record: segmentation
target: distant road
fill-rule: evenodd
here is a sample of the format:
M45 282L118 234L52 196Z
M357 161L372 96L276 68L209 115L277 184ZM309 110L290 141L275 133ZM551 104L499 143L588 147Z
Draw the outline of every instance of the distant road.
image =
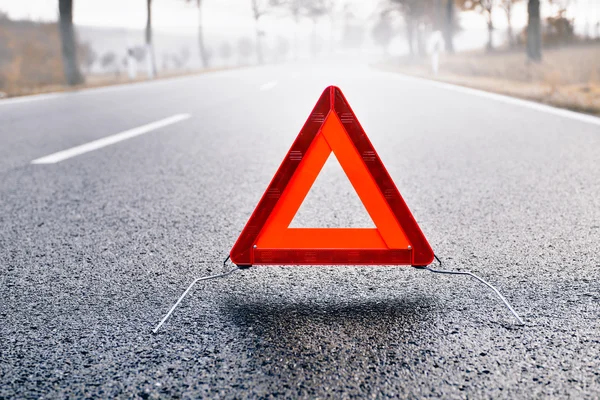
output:
M597 398L600 394L600 260L600 119L489 94L389 73L348 62L259 67L131 85L0 102L0 398L124 397L253 398L441 397L446 398ZM473 270L498 286L528 324L519 328L497 299L475 282L404 268L380 267L259 267L198 287L156 337L150 331L194 277L217 271L324 88L332 83L341 88L445 268ZM299 213L299 224L309 226L361 226L370 222L342 172L332 159Z

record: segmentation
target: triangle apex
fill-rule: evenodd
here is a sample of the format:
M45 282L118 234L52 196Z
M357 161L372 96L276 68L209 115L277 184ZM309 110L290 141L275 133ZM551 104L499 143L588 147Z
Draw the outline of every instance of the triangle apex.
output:
M334 85L331 85L327 86L325 90L327 91L327 90L335 92L338 91L336 92L341 92L341 90L338 86Z

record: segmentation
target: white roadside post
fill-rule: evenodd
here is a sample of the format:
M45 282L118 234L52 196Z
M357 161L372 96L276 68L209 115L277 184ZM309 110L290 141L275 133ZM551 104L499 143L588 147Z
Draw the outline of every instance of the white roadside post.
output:
M134 56L134 50L130 45L127 49L127 63L129 79L134 81L137 77L137 62Z
M146 50L147 70L147 74L149 79L154 79L153 59L154 59L153 49L152 45L148 44L146 46Z
M434 76L437 76L439 71L439 55L444 44L444 40L441 31L434 31L431 35L429 42L430 53L431 55L431 69Z

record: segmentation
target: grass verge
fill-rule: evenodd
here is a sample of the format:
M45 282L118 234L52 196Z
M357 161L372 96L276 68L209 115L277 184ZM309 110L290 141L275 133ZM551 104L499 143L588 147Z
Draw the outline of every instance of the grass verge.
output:
M584 113L600 116L600 44L589 45L558 49L545 50L543 63L528 63L523 52L500 52L489 54L466 54L442 55L440 62L440 69L437 76L432 75L428 59L414 62L404 59L396 60L377 65L380 69L431 79L535 101Z
M91 75L86 76L86 81L84 84L73 86L59 84L31 86L25 87L10 87L5 89L0 96L0 102L2 98L11 98L30 95L60 92L76 91L90 88L94 88L133 83L146 82L154 80L166 79L170 78L197 75L240 68L243 67L227 67L225 68L211 68L207 69L160 73L153 79L149 79L145 74L141 74L135 79L129 79L126 73L117 75L113 74Z

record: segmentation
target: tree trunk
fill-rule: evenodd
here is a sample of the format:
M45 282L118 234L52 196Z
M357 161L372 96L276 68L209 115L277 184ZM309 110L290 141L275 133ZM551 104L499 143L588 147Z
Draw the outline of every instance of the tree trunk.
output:
M317 35L317 20L316 18L312 21L313 23L311 37L311 49L312 57L313 59L317 57L317 53L318 53L317 49L318 43L317 45L318 40Z
M263 64L263 57L261 41L261 33L259 23L259 19L256 19L256 44L257 60L259 64Z
M426 55L426 48L425 44L423 26L421 23L417 23L416 31L417 53L418 57L420 58Z
M445 23L444 36L445 46L445 50L449 53L454 53L454 46L453 42L454 30L454 12L455 14L454 8L455 4L454 3L455 0L447 0L446 6Z
M334 27L335 20L333 14L329 14L330 23L329 36L329 53L332 54L334 53L335 30Z
M77 58L77 47L73 23L73 0L59 0L59 26L60 30L63 64L64 72L67 84L72 85L77 85L83 83L84 79L80 71Z
M207 68L209 65L209 61L207 58L206 50L204 44L203 26L202 11L202 0L197 0L198 14L198 44L199 54L201 62L203 68Z
M494 47L493 42L493 31L494 29L492 17L492 13L491 9L487 11L488 19L487 23L488 29L488 42L486 47L487 51L493 51Z
M541 45L541 32L540 9L540 0L528 0L528 15L527 38L527 55L530 61L540 62L542 58Z
M412 20L409 16L406 21L407 36L407 40L409 48L409 53L412 59L415 55L414 42L413 38L414 30L414 25Z
M152 0L147 0L147 21L145 34L148 63L148 75L151 79L155 77L156 73L156 67L154 50L153 46L152 21Z
M257 60L259 64L263 64L263 58L261 42L260 20L261 12L258 5L257 0L252 0L252 4L253 14L255 21L256 46Z
M512 3L508 2L505 7L506 14L507 20L507 35L509 47L512 48L515 46L515 41L513 32L512 21Z
M299 23L299 19L296 15L294 18L294 36L293 40L294 52L294 60L298 60L299 58L299 42L298 37Z
M259 21L257 18L256 23L256 52L258 64L261 65L263 64L264 60L263 61L262 42L261 33L259 25Z

